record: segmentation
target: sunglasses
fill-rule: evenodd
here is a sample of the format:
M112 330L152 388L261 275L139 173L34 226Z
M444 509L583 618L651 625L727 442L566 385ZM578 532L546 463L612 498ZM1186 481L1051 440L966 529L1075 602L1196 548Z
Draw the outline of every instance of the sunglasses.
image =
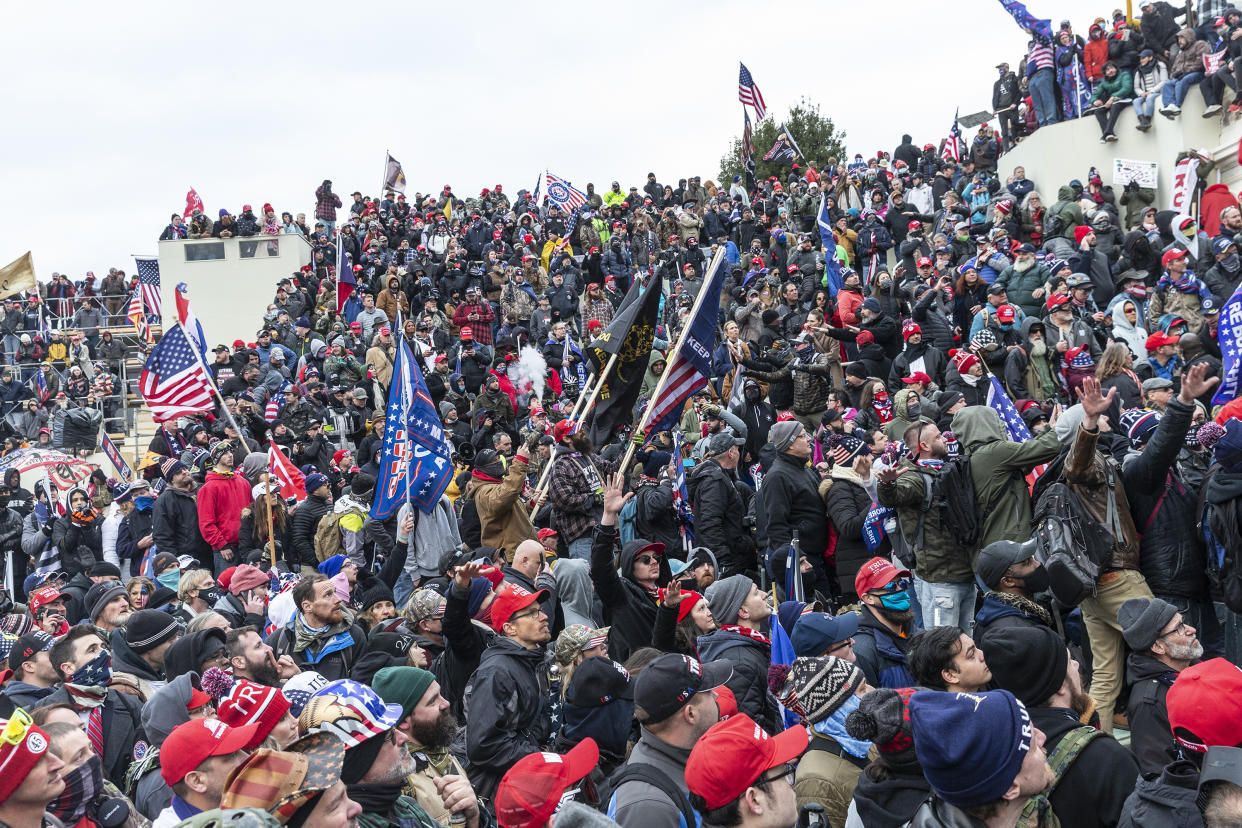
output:
M653 563L659 560L657 557L650 555L642 555L635 560L636 563L645 565Z

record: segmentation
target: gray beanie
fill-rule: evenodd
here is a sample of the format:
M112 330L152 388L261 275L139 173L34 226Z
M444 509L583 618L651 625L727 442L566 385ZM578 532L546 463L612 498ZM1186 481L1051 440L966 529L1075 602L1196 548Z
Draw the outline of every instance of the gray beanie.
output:
M451 402L447 400L444 400L439 403L438 409L441 419L445 418L449 412L455 409L455 405Z
M1118 622L1122 628L1123 638L1134 651L1143 651L1149 649L1160 636L1163 629L1175 616L1179 611L1171 604L1158 598L1132 598L1124 601L1118 612Z
M705 591L705 596L713 616L719 624L736 624L739 611L754 585L753 580L744 574L737 574L712 583Z
M794 419L774 424L769 431L769 438L778 452L783 452L787 450L804 430L802 424Z

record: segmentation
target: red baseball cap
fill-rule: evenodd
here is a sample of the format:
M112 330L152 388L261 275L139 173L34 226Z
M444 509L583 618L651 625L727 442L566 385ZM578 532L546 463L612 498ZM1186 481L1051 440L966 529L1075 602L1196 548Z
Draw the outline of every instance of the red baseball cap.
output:
M459 335L461 339L473 339L473 335L472 328L467 326L463 326L459 331Z
M1046 308L1051 311L1069 302L1071 300L1066 294L1054 293L1049 295L1046 301Z
M1178 250L1168 250L1162 255L1161 262L1162 267L1167 267L1170 262L1188 255L1188 251L1184 249Z
M560 443L569 435L573 433L576 429L576 423L568 419L564 419L554 424L552 436L555 442Z
M746 714L737 714L712 726L695 744L685 765L685 780L689 791L703 798L708 809L720 808L737 799L769 770L794 760L805 752L809 744L809 734L805 727L792 727L772 737Z
M1180 336L1171 336L1162 332L1158 331L1148 336L1145 344L1147 352L1154 352L1159 348L1166 345L1176 345L1180 339Z
M855 593L860 597L868 592L882 588L891 582L903 578L910 579L911 573L907 570L899 569L887 559L875 556L861 567L855 577Z
M931 258L925 256L919 258L916 263L916 267L931 266L935 265Z
M1003 323L1011 323L1015 321L1016 315L1015 308L1007 303L998 307L996 311L996 315L998 320Z
M1242 670L1223 658L1213 658L1187 668L1181 672L1167 692L1166 703L1172 733L1181 747L1196 753L1206 753L1209 747L1242 745Z
M46 585L32 592L28 597L28 606L32 617L37 617L39 609L50 603L68 595L54 585Z
M912 373L907 377L903 378L902 381L905 384L911 384L920 383L926 386L931 385L931 379L926 373L917 371Z
M501 828L543 828L559 808L567 790L590 773L599 761L599 750L595 741L587 736L564 755L546 752L528 754L516 762L505 774L499 784L495 799L496 818Z
M178 725L165 739L161 747L160 757L161 775L165 782L170 785L182 781L188 773L195 770L208 758L227 755L244 749L254 739L258 725L254 724L232 727L217 719L196 719Z
M533 593L514 583L505 583L497 593L491 607L492 627L499 632L505 623L515 614L535 603L539 603L549 598L550 592L546 589Z
M560 534L555 529L549 528L542 528L538 530L537 535L538 540L542 541L550 537L556 537Z

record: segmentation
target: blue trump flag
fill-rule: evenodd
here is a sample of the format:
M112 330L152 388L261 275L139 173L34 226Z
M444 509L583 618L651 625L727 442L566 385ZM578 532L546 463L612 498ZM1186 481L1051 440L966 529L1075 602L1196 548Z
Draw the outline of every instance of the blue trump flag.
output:
M795 658L794 650L789 636L784 629L775 613L770 618L771 664L790 666ZM778 702L786 729L799 725L799 716Z
M1018 0L1000 0L1001 4L1022 29L1029 30L1047 40L1052 38L1051 19L1038 19L1031 13L1023 3Z
M832 228L832 224L826 202L826 193L821 193L817 222L825 257L825 275L826 285L831 297L835 298L842 285L843 280L840 261L837 257L837 243Z
M1231 401L1237 397L1239 392L1239 367L1242 362L1242 286L1240 286L1226 302L1220 312L1217 337L1222 356L1224 371L1222 380L1213 398L1213 404L1223 404Z
M406 500L429 515L452 480L453 473L451 453L434 404L430 397L420 368L416 362L404 337L400 337L387 408L385 437L381 454L376 491L370 514L375 519L386 519Z

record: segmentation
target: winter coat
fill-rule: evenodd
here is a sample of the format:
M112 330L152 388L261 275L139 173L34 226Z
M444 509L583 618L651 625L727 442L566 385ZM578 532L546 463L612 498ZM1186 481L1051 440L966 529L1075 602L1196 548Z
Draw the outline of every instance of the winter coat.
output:
M682 542L678 520L674 507L672 488L668 481L659 481L643 478L635 485L635 528L637 536L655 542L659 542L665 545L666 553L671 555L682 548ZM714 549L719 548L711 544L704 544ZM698 513L696 509L696 530Z
M1196 531L1198 495L1182 481L1175 462L1190 425L1193 407L1175 398L1170 401L1163 417L1142 452L1131 452L1123 462L1122 473L1134 523L1141 533L1140 566L1148 585L1156 596L1175 596L1195 601L1207 598L1206 553L1200 533Z
M484 652L466 690L466 711L470 724L466 734L466 751L469 762L470 781L479 795L493 798L501 777L523 756L540 751L553 736L551 713L545 702L548 692L546 656L543 648L528 649L513 639L498 635Z
M352 610L345 609L341 633L348 635L349 639L346 646L315 658L315 653L324 646L324 639L320 639L307 648L299 651L295 650L296 638L292 625L300 623L301 612L296 612L289 625L276 631L267 641L278 658L282 655L289 655L300 670L313 670L321 674L329 681L347 678L351 669L366 652L368 647L366 631L356 623L352 623Z
M756 496L761 499L755 504L760 542L773 550L786 548L792 540L793 532L797 530L802 553L809 558L820 558L827 552L829 539L829 522L819 490L819 475L802 460L787 453L779 453L769 469Z
M1096 82L1091 98L1092 102L1098 101L1102 104L1111 98L1128 99L1133 97L1134 91L1133 77L1130 71L1120 70L1112 80L1103 77Z
M1027 316L1041 317L1045 307L1046 293L1037 299L1031 295L1036 289L1044 288L1051 275L1044 264L1036 262L1032 267L1024 271L1020 271L1014 266L1005 269L998 277L995 283L1005 287L1011 304L1018 305Z
M314 539L320 518L332 512L332 502L311 493L295 510L289 522L288 543L285 549L285 557L292 571L297 572L302 565L317 567L319 562L314 549Z
M1087 514L1100 525L1108 527L1110 490L1120 532L1119 538L1115 529L1109 528L1115 537L1107 567L1111 569L1137 569L1139 543L1137 530L1130 515L1130 505L1116 464L1097 451L1097 442L1101 431L1089 431L1080 425L1065 461L1065 480Z
M1054 460L1061 450L1056 433L1052 429L1024 443L1008 442L997 412L985 406L969 406L954 414L953 429L963 447L971 456L971 472L980 513L985 516L983 530L978 545L980 549L997 540L1027 541L1031 537L1032 504L1024 477L1036 466Z
M1197 805L1199 774L1197 767L1190 760L1178 760L1165 767L1158 776L1149 779L1144 777L1138 779L1132 794L1126 799L1116 828L1167 828L1172 825L1181 828L1200 828L1204 825L1201 812Z
M832 485L825 498L828 515L836 533L835 561L838 586L843 595L853 592L856 573L866 561L875 556L887 557L891 552L891 545L886 537L879 549L874 552L869 551L864 540L863 530L873 502L871 495L851 467L836 465L831 472Z
M1197 39L1192 28L1184 28L1177 33L1178 37L1183 38L1186 44L1173 58L1169 72L1170 79L1177 80L1195 72L1202 73L1204 68L1203 58L1211 51L1208 42Z
M189 555L196 558L208 568L212 567L211 548L203 539L199 525L196 498L194 493L168 487L154 502L152 517L152 533L154 542L162 552L168 552L175 555Z
M914 551L918 576L922 581L934 583L970 583L973 579L969 550L962 547L944 525L939 507L923 511L927 485L933 485L941 470L930 467L919 467L908 458L903 458L899 466L908 470L891 483L879 482L877 488L878 504L896 509L903 535ZM922 522L922 542L918 543L920 518Z
M723 469L716 460L710 459L695 466L688 478L687 485L695 521L695 544L708 547L716 554L723 572L730 574L754 570L756 562L754 545L749 532L742 525L748 507L738 492L733 475Z
M726 684L736 698L739 712L749 715L753 720L770 733L776 733L783 728L779 706L768 689L767 681L768 669L771 664L771 647L751 637L732 630L718 630L697 638L697 645L701 662L724 660L732 666L732 675ZM726 623L734 623L733 618Z
M823 807L830 826L843 826L855 788L867 758L860 759L844 753L840 754L819 748L818 745L830 745L837 751L841 750L833 739L820 733L813 733L810 749L799 759L793 788L799 808L809 803L818 803Z
M945 383L945 373L948 363L944 351L927 344L926 334L924 334L924 341L917 345L908 345L893 361L888 377L888 388L899 388L902 379L910 376L914 369L912 363L921 358L923 362L922 370L938 385L943 387Z
M975 618L974 637L980 643L990 631L1018 627L1045 626L1051 628L1051 617L1047 610L1030 599L1019 595L989 591L985 593L983 602Z
M682 818L678 805L672 802L667 794L647 782L635 780L625 783L614 790L615 808L609 808L620 828L677 828ZM640 737L628 760L629 765L648 765L668 778L681 792L683 796L688 795L684 774L690 750L668 744L645 728L640 728Z
M104 776L119 787L123 787L125 774L131 764L135 743L144 738L140 723L142 704L137 697L109 689L106 694L102 707L102 716L104 743L104 753L102 760ZM36 705L36 709L58 703L71 703L71 697L63 685L41 699Z
M912 772L887 772L880 781L874 781L867 771L858 777L847 819L843 824L847 828L903 828L922 804L931 796L931 790L920 768L916 765Z
M72 575L80 571L88 570L96 563L103 562L101 530L103 518L98 516L93 523L81 525L73 521L68 514L55 519L52 535L52 542L60 552L61 566L67 574Z
M239 471L226 476L215 471L207 473L206 481L197 494L199 528L205 542L216 552L226 548L236 551L237 547L241 513L252 502L251 487L245 477Z
M909 629L904 637L895 636L875 617L869 606L863 605L859 611L859 627L854 636L854 649L857 667L863 672L870 686L897 689L916 686L916 681L908 665L909 635L914 631Z
M526 504L521 499L529 463L516 456L511 461L504 477L496 482L473 477L466 486L466 495L475 501L481 524L481 539L484 546L503 548L511 554L522 541L536 537Z
M1179 756L1179 747L1171 732L1166 701L1167 691L1178 675L1177 671L1155 658L1147 651L1129 653L1126 663L1127 713L1130 725L1130 747L1139 765L1140 773L1146 776L1157 774Z
M1131 751L1108 735L1093 738L1064 771L1048 799L1063 828L1092 828L1103 825L1114 825L1126 799L1133 790L1138 774L1138 766ZM1050 757L1065 736L1082 725L1075 713L1068 708L1032 706L1028 708L1032 725L1045 733L1045 750Z
M633 564L637 551L646 545L646 540L634 540L619 548L619 557L614 558L618 551L619 539L617 527L600 525L595 528L591 554L590 576L603 608L605 624L611 627L608 638L608 651L611 657L624 662L634 651L650 645L657 609L656 597L633 579ZM657 583L666 584L671 580L671 571L665 555L660 557L660 577Z
M750 369L747 374L757 380L775 385L787 381L792 385L791 410L797 415L816 415L822 413L827 406L828 394L831 389L831 367L827 362L827 356L823 354L815 354L810 362L805 362L796 356L782 367L772 372Z

